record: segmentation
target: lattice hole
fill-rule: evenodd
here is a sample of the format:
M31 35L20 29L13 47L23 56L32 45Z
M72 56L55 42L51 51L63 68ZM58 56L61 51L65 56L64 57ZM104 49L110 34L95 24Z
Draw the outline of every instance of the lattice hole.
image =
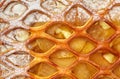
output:
M77 52L82 54L86 54L93 50L95 48L95 44L88 39L83 37L75 37L77 38L73 38L70 42L70 44L69 44L71 48Z
M115 31L110 25L103 21L99 21L95 23L89 28L88 27L87 33L91 35L91 36L97 40L103 41L109 39L115 32Z
M73 31L68 25L60 23L56 23L58 24L53 24L49 26L50 27L46 30L46 34L47 33L56 38L61 39L66 39L70 37L72 35Z
M31 50L37 53L42 53L46 52L54 46L56 44L54 42L45 38L37 38L32 41L28 43L27 47Z
M79 5L75 5L77 6L73 6L65 15L65 20L76 27L78 26L82 26L90 19L90 15L84 8Z
M29 64L33 59L33 57L29 54L25 52L21 51L17 52L16 52L7 56L8 63L9 62L10 62L16 66L21 67L23 67L29 65Z
M74 63L72 62L75 62L76 58L74 54L67 50L61 49L63 50L58 50L52 54L50 56L50 61L51 61L59 66L64 68L69 66Z
M56 71L57 73L57 69L53 66L48 63L44 62L42 62L32 67L29 71L30 72L41 77L47 77L53 75Z
M101 66L101 67L105 67L109 66L115 62L118 58L118 56L108 51L104 50L99 50L97 51L91 55L90 56L90 60L95 62L97 64Z
M7 44L1 43L0 46L0 54L3 53L5 53L13 49L13 47L12 46Z
M8 41L13 42L23 42L27 40L29 38L30 34L27 30L23 29L14 29L11 31L4 37L2 37Z
M25 14L25 12L27 9L27 7L25 6L26 5L19 2L13 2L11 3L7 6L3 12L5 12L3 13L7 15L11 18L20 17L24 12Z
M27 25L31 26L32 27L39 26L43 25L49 21L50 21L50 17L46 14L42 12L38 11L33 11L35 12L31 12L25 17L27 18L24 18L23 22Z
M95 67L90 64L86 62L79 62L74 68L73 66L72 73L79 79L91 79L96 72L97 74L97 69Z

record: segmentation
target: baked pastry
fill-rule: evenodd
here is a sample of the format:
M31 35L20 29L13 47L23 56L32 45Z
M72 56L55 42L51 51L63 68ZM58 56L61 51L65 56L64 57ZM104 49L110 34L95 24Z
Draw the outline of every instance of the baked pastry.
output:
M120 0L0 0L0 79L120 79Z

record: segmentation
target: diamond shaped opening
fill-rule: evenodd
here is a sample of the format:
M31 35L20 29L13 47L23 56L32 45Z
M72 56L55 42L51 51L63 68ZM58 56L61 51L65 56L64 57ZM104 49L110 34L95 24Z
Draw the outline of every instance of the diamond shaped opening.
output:
M103 41L109 39L115 32L115 31L110 25L103 21L97 21L99 22L95 22L92 26L88 28L87 33L91 35L91 37L95 38L96 40Z
M100 75L96 78L99 79L114 79L110 76L106 75Z
M107 67L114 63L118 58L118 56L106 50L99 50L94 53L90 55L90 60L94 62L102 67Z
M26 76L20 75L18 76L16 76L11 79L33 79L31 78Z
M45 38L38 38L34 39L34 40L29 42L27 46L29 49L37 53L42 53L46 52L52 48L55 44L54 42Z
M116 27L120 28L119 25L120 27L120 12L119 14L120 10L120 4L119 6L117 5L115 6L113 6L112 9L110 9L109 13L105 16L106 18L107 19L115 25L116 25Z
M96 68L92 65L87 62L79 62L76 66L72 68L72 73L79 79L91 79L93 75L95 75L98 70L96 69L98 68Z
M39 76L42 77L47 77L53 75L56 71L57 73L57 69L53 66L48 63L44 62L40 62L42 63L37 64L30 69L29 72Z
M54 52L54 53L50 55L50 61L51 61L59 66L64 68L69 66L75 62L76 58L74 54L67 50L61 49L62 50L58 50Z
M14 73L14 69L9 66L6 64L0 61L0 77L4 78L13 74Z
M24 12L25 14L26 9L27 11L27 6L26 8L25 4L18 2L10 2L12 3L8 4L4 11L3 10L4 14L5 14L11 18L20 17Z
M77 38L73 38L70 42L69 45L72 49L81 54L87 54L95 48L95 44L91 41L86 38L82 37L75 37Z
M82 26L90 19L90 15L84 8L79 5L75 6L73 6L65 15L65 20L75 26Z
M30 34L28 31L28 30L23 29L19 28L18 29L14 29L11 31L4 37L2 37L8 41L13 42L18 41L19 42L23 42L27 40L29 38Z
M72 35L73 31L67 24L57 23L53 24L49 26L51 27L48 27L47 31L46 29L46 33L47 33L54 37L58 39L66 39L70 37Z
M50 21L50 17L46 14L40 11L33 11L29 13L28 14L23 20L24 24L28 25L32 27L40 26L43 25L49 21Z
M72 78L66 75L57 75L57 77L51 79L72 79Z
M3 53L5 53L13 49L14 48L10 45L4 43L0 43L0 54Z
M33 59L33 57L28 53L21 51L17 52L16 52L12 54L8 55L6 60L9 62L10 62L16 66L21 67L23 67L29 65L30 63Z
M120 78L120 62L113 70L112 72L117 76Z
M52 0L43 0L41 3L41 5L42 7L50 12L54 13L52 14L57 14L62 12L66 7L67 5L68 7L69 3L67 0L56 0L58 1L54 0L56 1Z
M111 47L115 50L119 52L120 52L120 36L118 36L110 43L110 47Z

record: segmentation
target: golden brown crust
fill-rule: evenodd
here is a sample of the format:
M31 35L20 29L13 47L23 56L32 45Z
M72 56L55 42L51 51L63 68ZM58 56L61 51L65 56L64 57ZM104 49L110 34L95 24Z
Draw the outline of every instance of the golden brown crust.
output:
M119 57L120 49L120 36L119 38L120 30L120 0L1 0L0 3L0 78L11 79L120 79L120 67L119 65L120 61L120 55Z

